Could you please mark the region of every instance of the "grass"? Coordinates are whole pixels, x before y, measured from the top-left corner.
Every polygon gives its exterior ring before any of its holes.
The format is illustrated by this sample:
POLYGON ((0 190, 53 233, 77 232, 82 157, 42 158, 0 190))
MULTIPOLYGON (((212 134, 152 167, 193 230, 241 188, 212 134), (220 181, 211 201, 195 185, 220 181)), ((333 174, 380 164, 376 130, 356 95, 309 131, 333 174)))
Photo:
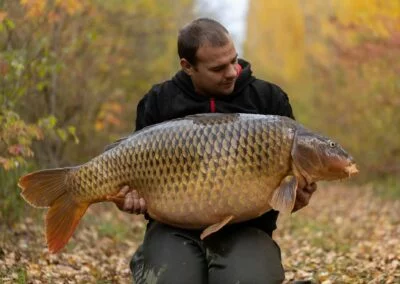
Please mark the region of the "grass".
POLYGON ((305 218, 302 216, 294 215, 290 217, 291 220, 286 223, 286 229, 289 234, 299 236, 308 235, 308 241, 311 246, 318 247, 326 251, 335 251, 338 253, 346 253, 350 250, 350 245, 337 234, 337 228, 333 225, 331 220, 326 219, 322 220, 319 219, 305 218))
POLYGON ((28 283, 27 277, 28 278, 26 269, 23 267, 17 266, 13 268, 13 269, 5 271, 1 271, 0 274, 0 282, 1 284, 5 283, 14 283, 23 284, 28 283), (9 282, 12 280, 11 279, 15 280, 13 282, 9 282))
POLYGON ((27 216, 34 217, 39 217, 38 210, 34 210, 29 204, 27 204, 20 194, 21 192, 20 188, 17 185, 19 178, 24 174, 32 170, 31 167, 22 167, 7 171, 0 167, 0 218, 1 224, 5 224, 10 227, 15 223, 19 221, 23 218, 27 216))
POLYGON ((121 213, 126 219, 134 215, 120 212, 115 205, 108 203, 101 203, 90 206, 88 212, 83 218, 82 222, 82 226, 95 226, 97 229, 98 237, 103 238, 109 238, 117 242, 121 241, 129 237, 135 236, 135 241, 141 240, 144 234, 144 226, 131 226, 127 223, 121 219, 121 213), (98 215, 102 215, 101 219, 98 218, 98 215))
POLYGON ((27 271, 23 268, 22 268, 17 271, 18 275, 18 280, 17 280, 19 284, 22 284, 27 283, 27 271))
POLYGON ((125 239, 129 234, 130 230, 129 227, 124 224, 120 223, 116 223, 111 221, 105 221, 107 222, 102 222, 98 228, 99 236, 100 237, 108 237, 118 241, 125 239))

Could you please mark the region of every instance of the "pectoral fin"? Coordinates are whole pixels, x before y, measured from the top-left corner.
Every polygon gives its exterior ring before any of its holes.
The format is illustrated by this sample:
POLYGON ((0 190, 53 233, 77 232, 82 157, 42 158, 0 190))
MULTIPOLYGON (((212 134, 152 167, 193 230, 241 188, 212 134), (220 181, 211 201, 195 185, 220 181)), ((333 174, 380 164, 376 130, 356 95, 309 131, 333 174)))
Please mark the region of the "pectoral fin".
POLYGON ((201 240, 202 240, 208 236, 218 231, 224 226, 230 222, 234 217, 233 215, 229 215, 220 222, 209 226, 202 232, 200 236, 201 240))
POLYGON ((289 213, 293 210, 296 198, 296 193, 298 186, 298 179, 294 176, 289 179, 282 182, 278 189, 275 190, 271 199, 270 204, 273 209, 279 211, 283 213, 289 213))

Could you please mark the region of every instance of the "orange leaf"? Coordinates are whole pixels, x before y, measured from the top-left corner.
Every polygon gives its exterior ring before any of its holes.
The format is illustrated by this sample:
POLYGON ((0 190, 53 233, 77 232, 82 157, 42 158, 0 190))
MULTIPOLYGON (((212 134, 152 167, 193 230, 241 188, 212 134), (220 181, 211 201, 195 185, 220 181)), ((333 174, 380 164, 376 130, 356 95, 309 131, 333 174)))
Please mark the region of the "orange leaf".
POLYGON ((116 116, 112 114, 108 114, 105 118, 105 121, 110 124, 113 125, 117 126, 121 125, 121 120, 116 117, 116 116))
POLYGON ((104 129, 104 123, 99 120, 98 119, 95 123, 95 129, 98 131, 100 131, 104 129))
MULTIPOLYGON (((7 63, 3 62, 0 61, 0 74, 4 76, 8 73, 9 67, 7 63)), ((2 21, 1 18, 1 14, 0 17, 0 22, 2 21)))
POLYGON ((53 11, 51 11, 48 15, 48 19, 50 23, 52 23, 59 22, 61 18, 59 13, 57 13, 53 11))
POLYGON ((117 113, 121 113, 122 112, 122 108, 121 104, 120 104, 116 102, 110 104, 110 108, 113 112, 117 113))
POLYGON ((2 22, 7 16, 7 12, 3 11, 0 11, 0 22, 2 22))

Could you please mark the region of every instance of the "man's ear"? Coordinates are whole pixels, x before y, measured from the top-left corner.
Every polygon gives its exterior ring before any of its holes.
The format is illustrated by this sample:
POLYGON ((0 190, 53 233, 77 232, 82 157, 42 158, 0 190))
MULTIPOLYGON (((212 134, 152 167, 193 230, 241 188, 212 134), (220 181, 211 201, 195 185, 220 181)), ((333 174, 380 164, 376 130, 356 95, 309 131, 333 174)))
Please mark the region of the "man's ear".
POLYGON ((191 76, 193 72, 194 67, 184 58, 181 58, 180 60, 180 64, 182 69, 187 75, 191 76))

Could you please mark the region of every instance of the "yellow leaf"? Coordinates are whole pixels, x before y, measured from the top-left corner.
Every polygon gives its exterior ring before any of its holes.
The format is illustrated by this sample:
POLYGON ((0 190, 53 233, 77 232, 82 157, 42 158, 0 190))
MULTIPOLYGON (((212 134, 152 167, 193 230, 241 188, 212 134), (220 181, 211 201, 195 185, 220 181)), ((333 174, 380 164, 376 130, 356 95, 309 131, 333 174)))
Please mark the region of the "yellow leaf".
POLYGON ((96 131, 100 131, 104 129, 104 123, 102 121, 98 120, 95 122, 95 127, 96 131))
POLYGON ((27 17, 31 17, 32 18, 41 16, 43 13, 46 5, 46 1, 42 0, 21 0, 21 4, 26 7, 27 11, 27 17))
POLYGON ((74 0, 57 0, 56 2, 57 6, 61 8, 71 15, 81 11, 83 8, 83 3, 81 3, 86 1, 74 0))

